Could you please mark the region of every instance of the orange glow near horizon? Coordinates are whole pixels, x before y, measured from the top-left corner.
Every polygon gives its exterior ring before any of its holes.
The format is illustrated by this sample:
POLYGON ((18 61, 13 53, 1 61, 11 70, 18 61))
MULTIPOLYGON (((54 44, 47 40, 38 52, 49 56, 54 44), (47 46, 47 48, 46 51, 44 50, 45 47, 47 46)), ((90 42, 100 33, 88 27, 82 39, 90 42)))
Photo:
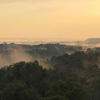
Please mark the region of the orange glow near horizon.
POLYGON ((44 38, 75 38, 79 39, 79 38, 83 39, 96 37, 100 37, 100 0, 45 0, 47 1, 43 0, 13 0, 15 1, 9 0, 3 0, 5 1, 0 1, 0 38, 44 38))

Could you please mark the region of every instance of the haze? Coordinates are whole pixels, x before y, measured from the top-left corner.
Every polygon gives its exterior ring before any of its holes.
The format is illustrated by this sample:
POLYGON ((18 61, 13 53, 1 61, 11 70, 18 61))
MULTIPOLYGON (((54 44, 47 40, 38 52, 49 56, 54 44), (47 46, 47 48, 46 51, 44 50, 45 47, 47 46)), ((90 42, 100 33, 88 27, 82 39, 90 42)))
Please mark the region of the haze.
POLYGON ((100 37, 100 0, 0 0, 0 38, 79 38, 85 39, 87 38, 100 37))

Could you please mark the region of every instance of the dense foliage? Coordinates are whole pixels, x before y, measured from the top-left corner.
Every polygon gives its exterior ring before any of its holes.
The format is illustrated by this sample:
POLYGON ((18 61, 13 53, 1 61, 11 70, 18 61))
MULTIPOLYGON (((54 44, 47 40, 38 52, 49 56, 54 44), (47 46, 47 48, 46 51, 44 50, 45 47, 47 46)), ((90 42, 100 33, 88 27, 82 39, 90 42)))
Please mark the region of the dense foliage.
POLYGON ((20 45, 12 43, 10 44, 0 44, 0 54, 7 55, 11 56, 10 55, 15 51, 13 50, 17 50, 20 51, 21 49, 25 51, 27 53, 31 55, 36 58, 43 58, 41 59, 45 58, 49 58, 53 56, 56 56, 61 55, 65 53, 72 53, 76 51, 82 51, 82 47, 80 46, 71 46, 56 44, 44 44, 34 45, 30 45, 18 44, 20 45))
POLYGON ((45 63, 48 63, 51 67, 48 69, 43 68, 39 63, 38 61, 31 62, 25 63, 27 62, 21 62, 8 66, 6 66, 0 69, 0 100, 100 100, 100 76, 99 61, 100 53, 94 52, 86 54, 87 53, 81 52, 76 52, 70 55, 66 54, 59 56, 58 57, 54 56, 49 60, 46 60, 45 63))

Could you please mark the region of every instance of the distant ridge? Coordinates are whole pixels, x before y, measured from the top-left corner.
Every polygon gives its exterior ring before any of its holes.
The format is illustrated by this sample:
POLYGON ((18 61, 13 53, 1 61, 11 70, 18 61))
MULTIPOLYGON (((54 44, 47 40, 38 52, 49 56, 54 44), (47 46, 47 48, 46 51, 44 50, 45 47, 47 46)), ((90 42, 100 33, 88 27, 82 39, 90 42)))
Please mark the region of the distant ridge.
POLYGON ((100 42, 100 38, 89 38, 84 41, 87 43, 99 44, 100 42))
POLYGON ((84 41, 100 41, 100 38, 89 38, 84 41))

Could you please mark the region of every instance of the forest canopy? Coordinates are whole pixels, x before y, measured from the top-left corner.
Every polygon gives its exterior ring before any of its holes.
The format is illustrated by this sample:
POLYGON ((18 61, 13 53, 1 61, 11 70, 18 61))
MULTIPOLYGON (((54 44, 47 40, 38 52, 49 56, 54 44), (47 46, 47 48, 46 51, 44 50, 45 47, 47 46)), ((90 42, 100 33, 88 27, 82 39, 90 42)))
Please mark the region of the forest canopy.
POLYGON ((100 76, 99 61, 100 53, 96 52, 87 53, 81 52, 76 52, 70 55, 66 54, 58 56, 54 56, 50 59, 43 62, 46 63, 48 63, 50 67, 48 68, 50 69, 43 68, 43 67, 37 60, 33 62, 24 62, 24 61, 7 66, 1 68, 0 71, 0 100, 100 100, 100 76))

